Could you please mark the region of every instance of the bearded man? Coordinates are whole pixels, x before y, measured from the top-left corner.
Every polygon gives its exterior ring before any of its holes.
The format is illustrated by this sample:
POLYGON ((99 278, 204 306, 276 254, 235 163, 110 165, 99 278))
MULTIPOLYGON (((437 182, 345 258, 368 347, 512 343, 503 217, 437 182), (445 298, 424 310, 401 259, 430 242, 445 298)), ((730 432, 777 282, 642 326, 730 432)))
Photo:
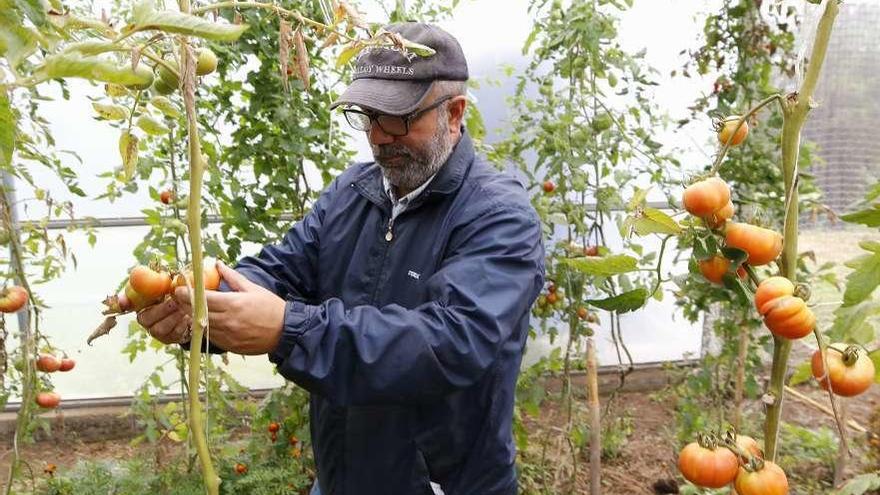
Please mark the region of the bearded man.
MULTIPOLYGON (((539 220, 521 183, 475 156, 473 144, 462 124, 466 106, 467 64, 459 43, 444 30, 423 23, 400 23, 385 28, 436 50, 427 58, 391 47, 374 47, 357 58, 353 82, 337 102, 350 126, 367 134, 376 161, 354 164, 333 180, 303 219, 294 225, 280 244, 264 247, 258 255, 241 259, 234 269, 219 265, 225 285, 208 295, 211 346, 241 354, 267 354, 282 375, 310 392, 310 430, 318 477, 312 495, 511 495, 517 492, 512 424, 515 386, 529 327, 529 310, 544 283, 544 257, 539 220)), ((192 310, 186 289, 180 288, 174 298, 142 311, 137 320, 163 343, 186 343, 192 310)))

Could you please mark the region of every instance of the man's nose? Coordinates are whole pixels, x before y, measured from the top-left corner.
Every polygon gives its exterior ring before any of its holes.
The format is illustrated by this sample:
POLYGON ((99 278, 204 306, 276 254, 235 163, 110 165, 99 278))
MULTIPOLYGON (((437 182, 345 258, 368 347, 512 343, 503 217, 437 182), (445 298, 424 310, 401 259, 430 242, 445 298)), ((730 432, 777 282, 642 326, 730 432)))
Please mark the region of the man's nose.
POLYGON ((383 131, 379 125, 374 122, 370 129, 367 133, 369 142, 373 145, 378 145, 389 144, 394 141, 394 136, 390 135, 383 131))

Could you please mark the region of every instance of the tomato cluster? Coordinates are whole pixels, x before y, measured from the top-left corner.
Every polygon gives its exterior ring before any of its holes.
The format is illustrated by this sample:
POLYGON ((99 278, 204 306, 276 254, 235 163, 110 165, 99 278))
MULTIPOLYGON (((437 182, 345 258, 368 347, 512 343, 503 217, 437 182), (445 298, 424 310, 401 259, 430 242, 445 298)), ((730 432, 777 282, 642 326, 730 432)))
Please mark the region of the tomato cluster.
MULTIPOLYGON (((183 273, 172 273, 162 267, 140 265, 132 269, 122 294, 109 296, 103 303, 109 308, 105 313, 123 313, 133 311, 137 311, 161 301, 171 293, 176 287, 193 286, 193 274, 190 269, 183 273)), ((220 282, 220 275, 215 265, 211 264, 204 267, 203 274, 204 285, 206 290, 218 290, 220 282)))
POLYGON ((547 318, 552 314, 554 310, 563 310, 567 305, 567 301, 564 290, 565 289, 559 288, 551 281, 547 287, 546 292, 540 295, 537 300, 537 304, 533 308, 534 316, 547 318))
POLYGON ((706 436, 685 446, 679 454, 678 467, 683 476, 694 485, 705 488, 720 488, 733 484, 738 495, 786 495, 788 491, 788 482, 784 471, 776 464, 763 458, 763 453, 755 439, 744 435, 737 435, 725 443, 720 444, 711 436, 706 436))

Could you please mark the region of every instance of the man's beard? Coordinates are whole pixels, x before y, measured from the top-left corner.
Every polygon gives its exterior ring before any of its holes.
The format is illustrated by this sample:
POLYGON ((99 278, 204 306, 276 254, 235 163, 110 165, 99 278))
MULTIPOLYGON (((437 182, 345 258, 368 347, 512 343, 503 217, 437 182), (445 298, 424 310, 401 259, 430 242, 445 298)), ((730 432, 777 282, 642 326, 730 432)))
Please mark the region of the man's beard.
POLYGON ((372 151, 376 162, 380 167, 384 176, 388 181, 399 189, 407 191, 415 190, 436 173, 446 161, 451 153, 453 145, 446 120, 442 117, 438 130, 430 141, 421 149, 413 149, 407 146, 395 143, 384 145, 372 145, 372 151), (400 159, 388 162, 388 158, 401 157, 400 159))

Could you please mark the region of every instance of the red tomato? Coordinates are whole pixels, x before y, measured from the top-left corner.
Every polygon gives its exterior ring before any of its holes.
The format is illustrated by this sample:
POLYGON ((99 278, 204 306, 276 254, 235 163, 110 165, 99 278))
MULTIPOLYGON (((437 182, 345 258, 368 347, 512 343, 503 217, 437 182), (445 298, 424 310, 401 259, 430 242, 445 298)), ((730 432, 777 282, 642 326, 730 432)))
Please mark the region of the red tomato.
POLYGON ((17 311, 24 306, 28 299, 28 293, 22 286, 12 286, 1 290, 0 291, 0 312, 7 313, 12 313, 17 311))
POLYGON ((62 365, 62 361, 55 356, 51 354, 41 354, 36 361, 36 367, 39 371, 46 372, 55 372, 59 370, 62 365))
MULTIPOLYGON (((218 290, 220 283, 220 274, 214 263, 210 264, 206 264, 203 269, 203 277, 204 285, 206 290, 218 290)), ((173 287, 186 287, 188 282, 190 286, 193 286, 193 275, 191 270, 187 270, 185 274, 185 280, 183 274, 179 274, 174 278, 173 287)))
POLYGON ((843 343, 835 343, 830 345, 826 355, 828 365, 829 375, 825 378, 825 367, 819 349, 814 352, 811 362, 812 374, 819 381, 822 388, 828 390, 829 380, 833 392, 838 396, 851 397, 864 393, 872 384, 875 378, 875 368, 872 361, 864 350, 856 346, 849 346, 843 343))
POLYGON ((556 186, 554 182, 550 180, 546 180, 543 184, 542 187, 544 192, 548 194, 550 194, 554 192, 556 188, 556 186))
POLYGON ((684 477, 696 485, 709 488, 720 488, 732 483, 737 475, 738 463, 736 455, 726 448, 720 448, 710 449, 703 447, 696 441, 687 445, 680 453, 678 463, 679 468, 684 477))
POLYGON ((756 457, 763 458, 763 452, 758 443, 755 439, 749 436, 745 435, 736 435, 736 445, 742 450, 751 454, 756 457))
POLYGON ((35 399, 36 403, 42 408, 53 409, 58 406, 61 400, 60 396, 54 392, 41 392, 37 394, 35 399))
POLYGON ((65 357, 61 359, 61 363, 59 371, 64 372, 70 371, 74 368, 76 363, 73 359, 65 357))

